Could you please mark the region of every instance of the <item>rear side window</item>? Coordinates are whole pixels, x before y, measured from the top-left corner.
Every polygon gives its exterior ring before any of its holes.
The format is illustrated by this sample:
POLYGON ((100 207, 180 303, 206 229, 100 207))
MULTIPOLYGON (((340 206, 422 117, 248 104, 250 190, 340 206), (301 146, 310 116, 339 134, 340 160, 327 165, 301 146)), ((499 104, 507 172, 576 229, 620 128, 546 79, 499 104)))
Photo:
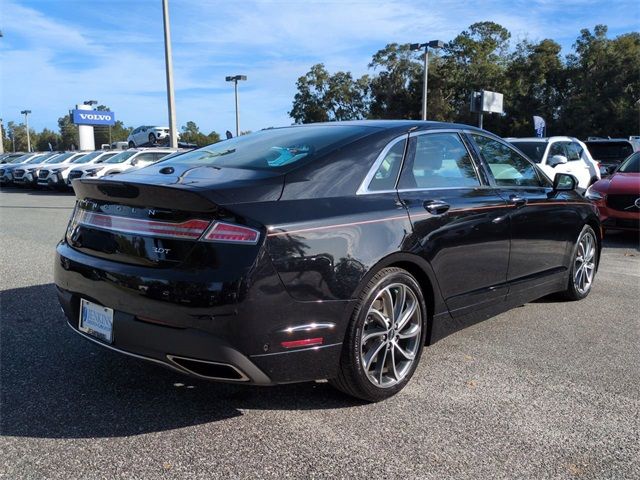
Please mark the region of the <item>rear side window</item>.
POLYGON ((295 164, 302 161, 306 162, 333 151, 374 131, 371 127, 352 125, 315 125, 272 129, 268 129, 222 141, 184 154, 166 161, 167 164, 223 167, 256 170, 285 171, 291 170, 295 164))
POLYGON ((471 134, 483 158, 488 165, 495 180, 497 185, 502 186, 532 186, 536 187, 543 186, 535 168, 532 163, 513 149, 501 142, 483 135, 471 134))
POLYGON ((568 144, 567 145, 567 157, 568 161, 578 161, 582 160, 582 148, 579 144, 575 143, 570 143, 568 144))
POLYGON ((405 139, 398 141, 388 150, 368 187, 368 191, 383 191, 394 190, 404 153, 406 141, 405 139))
POLYGON ((478 177, 468 151, 457 133, 432 133, 418 136, 411 138, 406 162, 400 180, 399 189, 457 188, 472 187, 480 185, 478 177))
POLYGON ((550 145, 549 149, 548 158, 550 158, 556 155, 567 156, 566 148, 565 147, 565 142, 556 142, 550 145))

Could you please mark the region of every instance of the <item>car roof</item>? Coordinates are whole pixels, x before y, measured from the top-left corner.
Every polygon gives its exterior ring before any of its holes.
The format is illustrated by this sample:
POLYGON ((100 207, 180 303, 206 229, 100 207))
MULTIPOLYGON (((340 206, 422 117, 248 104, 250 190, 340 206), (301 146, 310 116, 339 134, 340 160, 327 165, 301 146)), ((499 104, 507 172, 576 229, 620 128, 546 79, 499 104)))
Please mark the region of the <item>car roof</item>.
POLYGON ((516 141, 541 142, 566 141, 576 141, 575 137, 563 136, 554 136, 550 137, 509 137, 504 139, 510 142, 516 141))

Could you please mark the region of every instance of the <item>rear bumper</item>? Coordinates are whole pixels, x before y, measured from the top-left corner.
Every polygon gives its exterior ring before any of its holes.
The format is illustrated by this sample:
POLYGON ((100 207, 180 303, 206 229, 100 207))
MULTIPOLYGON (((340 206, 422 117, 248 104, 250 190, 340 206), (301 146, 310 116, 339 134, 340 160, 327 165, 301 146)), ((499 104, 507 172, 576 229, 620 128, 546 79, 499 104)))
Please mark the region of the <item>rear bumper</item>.
POLYGON ((158 292, 158 283, 168 285, 167 270, 119 264, 80 253, 62 242, 58 245, 54 271, 59 300, 71 328, 84 337, 110 349, 157 363, 189 375, 212 380, 267 385, 330 378, 336 375, 351 302, 297 302, 286 294, 275 273, 252 279, 253 288, 238 302, 234 296, 224 295, 219 282, 203 281, 202 276, 193 276, 189 292, 195 292, 199 298, 216 298, 211 305, 191 301, 191 307, 184 296, 187 292, 174 282, 175 288, 166 301, 161 298, 164 292, 158 292), (79 305, 81 297, 114 309, 113 343, 106 344, 79 331, 79 305), (281 346, 281 341, 320 336, 324 339, 322 346, 287 350, 281 346), (318 325, 315 332, 297 328, 305 325, 318 325), (191 361, 207 361, 207 365, 195 364, 191 361), (217 373, 221 368, 224 374, 217 373))

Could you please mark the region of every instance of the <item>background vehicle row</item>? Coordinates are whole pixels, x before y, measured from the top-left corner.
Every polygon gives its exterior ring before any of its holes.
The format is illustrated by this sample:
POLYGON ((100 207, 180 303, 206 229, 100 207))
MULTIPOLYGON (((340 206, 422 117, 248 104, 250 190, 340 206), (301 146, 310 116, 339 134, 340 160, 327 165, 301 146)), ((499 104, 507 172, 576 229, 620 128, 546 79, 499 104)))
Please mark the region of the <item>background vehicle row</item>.
POLYGON ((155 149, 99 150, 88 152, 37 152, 19 155, 12 155, 8 163, 0 165, 0 184, 5 185, 12 184, 25 187, 39 187, 61 189, 71 188, 72 179, 86 177, 98 177, 115 174, 134 168, 140 168, 156 162, 171 154, 176 153, 176 150, 165 148, 155 149))

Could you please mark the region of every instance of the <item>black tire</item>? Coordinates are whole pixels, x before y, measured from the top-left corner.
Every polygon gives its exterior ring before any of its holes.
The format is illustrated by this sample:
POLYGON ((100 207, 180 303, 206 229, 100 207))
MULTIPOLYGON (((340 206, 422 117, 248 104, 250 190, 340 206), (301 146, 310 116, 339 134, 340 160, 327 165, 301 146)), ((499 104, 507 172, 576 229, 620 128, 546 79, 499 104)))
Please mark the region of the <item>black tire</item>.
POLYGON ((572 301, 582 300, 587 297, 591 291, 597 270, 599 259, 599 247, 598 238, 595 232, 591 226, 585 224, 573 249, 567 288, 558 295, 565 300, 572 301), (586 236, 591 236, 594 250, 592 259, 593 265, 593 272, 587 288, 580 288, 580 282, 576 282, 576 274, 580 265, 579 257, 581 253, 581 243, 586 236))
POLYGON ((131 148, 135 148, 135 143, 133 141, 129 141, 128 143, 128 147, 131 148))
MULTIPOLYGON (((427 329, 427 312, 426 303, 420 286, 414 277, 407 271, 397 267, 389 267, 381 270, 368 282, 359 297, 346 333, 337 377, 329 380, 330 384, 339 390, 354 397, 371 402, 381 401, 394 395, 404 388, 411 378, 417 367, 424 347, 427 329), (370 379, 361 359, 363 345, 362 336, 365 329, 365 322, 370 325, 371 319, 369 312, 380 293, 387 287, 392 288, 400 283, 413 293, 412 299, 416 302, 418 310, 414 316, 415 327, 420 326, 420 332, 411 340, 418 343, 413 345, 415 352, 412 362, 407 365, 401 379, 396 379, 397 383, 388 386, 376 385, 370 379)), ((401 328, 389 335, 388 343, 392 341, 391 336, 397 334, 396 339, 402 334, 401 328)), ((385 371, 386 353, 381 362, 380 372, 385 371)), ((396 359, 395 355, 388 358, 391 363, 396 359)), ((391 349, 395 353, 394 346, 387 346, 383 348, 391 349)), ((391 371, 389 366, 386 373, 391 371)), ((397 373, 395 367, 392 372, 397 373)), ((377 359, 374 363, 379 364, 377 359)))
POLYGON ((149 143, 154 144, 156 143, 156 138, 154 134, 152 132, 148 137, 149 143))

